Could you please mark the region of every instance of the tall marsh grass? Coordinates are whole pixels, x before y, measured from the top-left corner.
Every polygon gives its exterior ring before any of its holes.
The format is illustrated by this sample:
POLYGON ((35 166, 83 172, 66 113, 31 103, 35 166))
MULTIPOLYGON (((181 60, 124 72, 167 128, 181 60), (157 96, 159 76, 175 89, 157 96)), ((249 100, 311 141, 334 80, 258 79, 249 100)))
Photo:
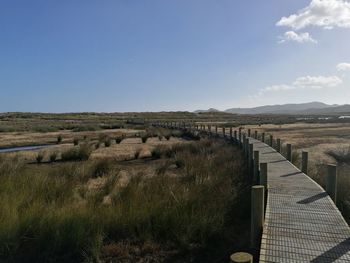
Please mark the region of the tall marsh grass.
MULTIPOLYGON (((115 164, 110 161, 71 163, 62 163, 53 173, 46 170, 33 170, 19 160, 0 160, 0 261, 13 262, 99 262, 103 257, 103 247, 125 240, 138 240, 142 242, 150 241, 159 244, 167 244, 182 252, 200 248, 211 251, 211 257, 217 253, 229 253, 239 242, 235 243, 238 238, 242 239, 243 225, 247 225, 249 214, 249 198, 242 200, 242 196, 249 188, 241 154, 238 150, 221 142, 203 140, 199 142, 158 149, 159 155, 168 163, 182 162, 176 176, 167 176, 167 165, 162 171, 150 177, 143 174, 136 174, 130 177, 128 183, 122 186, 118 183, 118 169, 113 168, 115 164), (91 191, 85 183, 97 177, 105 178, 104 185, 91 191), (107 195, 110 201, 109 205, 104 203, 107 195), (224 250, 217 248, 224 243, 224 250)), ((118 258, 118 252, 114 256, 118 258)))

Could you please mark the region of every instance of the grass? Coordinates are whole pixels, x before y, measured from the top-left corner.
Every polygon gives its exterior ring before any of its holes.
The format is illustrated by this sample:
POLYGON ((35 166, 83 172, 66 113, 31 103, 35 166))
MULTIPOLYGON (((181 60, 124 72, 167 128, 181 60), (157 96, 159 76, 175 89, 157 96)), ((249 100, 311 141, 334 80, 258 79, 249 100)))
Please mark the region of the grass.
POLYGON ((327 154, 333 158, 340 164, 350 164, 350 147, 345 147, 341 148, 338 148, 340 149, 326 151, 326 155, 327 154))
POLYGON ((80 146, 74 147, 67 150, 61 154, 61 157, 62 161, 81 161, 88 160, 92 151, 91 150, 90 145, 86 144, 81 144, 80 146))
MULTIPOLYGON (((0 204, 2 213, 0 213, 0 260, 8 262, 103 262, 113 258, 115 262, 130 254, 138 243, 143 250, 153 251, 155 255, 157 250, 169 251, 174 249, 181 262, 213 262, 219 258, 225 258, 224 263, 232 250, 243 245, 240 240, 247 240, 249 221, 249 186, 244 168, 243 157, 237 149, 220 141, 204 140, 183 145, 175 145, 169 148, 158 147, 161 158, 153 161, 160 172, 150 176, 142 173, 131 174, 127 184, 121 185, 118 166, 112 160, 88 161, 77 163, 56 163, 54 167, 47 164, 38 166, 28 165, 17 159, 0 159, 0 204), (170 165, 180 161, 184 164, 173 170, 170 165), (170 171, 177 176, 168 176, 170 171), (100 186, 90 188, 98 182, 100 186), (135 244, 127 246, 121 244, 135 244), (109 203, 105 204, 107 198, 109 203)), ((84 145, 72 147, 69 159, 61 157, 66 160, 84 159, 77 153, 84 145)), ((139 255, 135 255, 129 262, 136 262, 139 255)))

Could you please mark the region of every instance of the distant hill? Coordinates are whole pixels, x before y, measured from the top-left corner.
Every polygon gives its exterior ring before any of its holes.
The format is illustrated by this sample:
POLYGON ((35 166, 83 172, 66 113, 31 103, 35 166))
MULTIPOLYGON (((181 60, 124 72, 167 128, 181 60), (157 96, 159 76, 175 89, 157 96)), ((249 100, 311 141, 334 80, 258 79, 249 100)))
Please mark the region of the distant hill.
POLYGON ((319 102, 312 102, 308 103, 292 104, 274 105, 270 105, 251 108, 234 108, 228 109, 224 112, 234 113, 245 114, 291 114, 300 113, 304 111, 313 110, 326 109, 330 108, 334 106, 319 102))
MULTIPOLYGON (((232 108, 222 111, 226 113, 243 114, 286 114, 315 115, 319 115, 350 114, 350 105, 346 104, 347 105, 330 105, 320 102, 311 102, 309 103, 290 104, 274 105, 269 105, 250 108, 232 108)), ((199 110, 195 111, 196 113, 209 112, 219 112, 219 110, 211 108, 207 110, 199 110)))
POLYGON ((220 111, 214 108, 211 108, 207 110, 198 110, 194 111, 194 113, 198 113, 211 112, 218 112, 220 111))

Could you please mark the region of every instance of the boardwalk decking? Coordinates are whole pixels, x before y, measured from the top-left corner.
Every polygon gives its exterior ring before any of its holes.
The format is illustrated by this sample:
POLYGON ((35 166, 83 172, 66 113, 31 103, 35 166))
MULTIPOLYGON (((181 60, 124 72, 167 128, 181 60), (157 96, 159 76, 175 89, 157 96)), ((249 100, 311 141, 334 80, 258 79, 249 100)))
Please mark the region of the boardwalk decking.
POLYGON ((329 196, 321 187, 292 164, 286 160, 283 156, 270 147, 263 143, 254 139, 250 139, 250 143, 254 143, 254 150, 260 150, 260 162, 268 162, 268 194, 263 233, 260 254, 260 262, 284 262, 288 263, 313 262, 327 263, 334 262, 350 262, 350 229, 342 216, 329 196))

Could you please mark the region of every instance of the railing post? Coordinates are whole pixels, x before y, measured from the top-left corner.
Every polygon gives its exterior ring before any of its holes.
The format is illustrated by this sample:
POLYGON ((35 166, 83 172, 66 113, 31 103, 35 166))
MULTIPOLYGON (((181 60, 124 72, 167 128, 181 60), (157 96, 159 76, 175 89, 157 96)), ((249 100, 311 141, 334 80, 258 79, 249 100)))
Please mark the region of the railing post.
POLYGON ((277 152, 280 153, 281 153, 281 139, 279 138, 277 138, 276 143, 277 143, 276 148, 277 152))
POLYGON ((262 136, 261 140, 264 144, 265 142, 265 132, 262 132, 262 136))
POLYGON ((229 134, 230 138, 231 142, 233 138, 232 136, 233 130, 232 132, 232 127, 230 127, 229 132, 230 136, 229 134))
POLYGON ((326 186, 326 190, 327 192, 334 202, 336 205, 337 197, 337 166, 335 165, 329 165, 331 164, 327 165, 327 171, 326 186))
POLYGON ((287 144, 287 160, 290 162, 292 162, 292 145, 291 144, 287 144))
POLYGON ((264 219, 264 200, 265 196, 264 191, 264 186, 260 185, 256 185, 252 187, 251 198, 251 247, 254 248, 258 248, 260 244, 261 236, 263 227, 264 219))
POLYGON ((269 146, 272 147, 273 147, 273 135, 270 135, 269 146))
POLYGON ((239 145, 242 145, 242 135, 241 128, 239 128, 239 145))
POLYGON ((234 130, 234 139, 236 142, 237 144, 237 130, 234 130))
POLYGON ((249 138, 247 138, 248 148, 248 162, 249 168, 248 166, 248 171, 252 179, 254 176, 254 167, 253 150, 253 144, 251 143, 249 143, 249 138))
POLYGON ((259 151, 255 150, 254 153, 254 171, 253 182, 258 182, 259 176, 259 151))
POLYGON ((260 173, 259 176, 260 174, 259 182, 261 186, 262 184, 265 188, 267 192, 267 184, 268 168, 268 164, 266 163, 260 163, 260 173))
POLYGON ((248 137, 251 137, 251 129, 248 129, 248 137))
POLYGON ((304 151, 302 151, 302 158, 301 171, 305 174, 309 173, 308 172, 308 152, 304 151))
POLYGON ((258 133, 256 129, 254 133, 254 138, 257 139, 258 139, 258 133))
POLYGON ((218 133, 218 128, 216 124, 215 126, 215 134, 217 137, 218 133))
POLYGON ((225 128, 226 127, 222 127, 223 138, 225 138, 226 135, 225 128))
POLYGON ((243 138, 242 143, 244 155, 246 158, 247 149, 246 140, 246 136, 247 135, 243 134, 243 138))
POLYGON ((251 254, 244 252, 236 252, 230 256, 230 263, 253 263, 253 256, 251 254))

